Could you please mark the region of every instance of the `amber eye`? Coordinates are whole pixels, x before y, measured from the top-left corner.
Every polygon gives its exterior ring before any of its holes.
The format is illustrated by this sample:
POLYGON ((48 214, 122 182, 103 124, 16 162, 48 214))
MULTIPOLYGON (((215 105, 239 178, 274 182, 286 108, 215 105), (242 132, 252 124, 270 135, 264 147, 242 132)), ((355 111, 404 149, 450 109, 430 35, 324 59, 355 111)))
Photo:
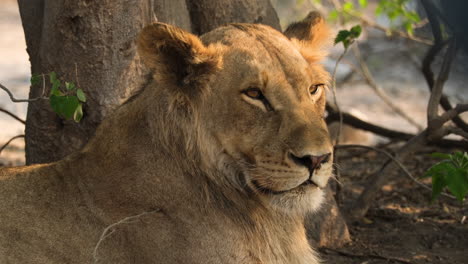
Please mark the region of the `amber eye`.
POLYGON ((249 88, 243 91, 242 93, 243 93, 247 96, 253 99, 260 100, 262 100, 264 97, 260 89, 255 87, 249 87, 249 88))
POLYGON ((313 84, 315 85, 311 85, 309 88, 309 91, 311 95, 315 95, 319 90, 321 88, 325 85, 323 84, 313 84))

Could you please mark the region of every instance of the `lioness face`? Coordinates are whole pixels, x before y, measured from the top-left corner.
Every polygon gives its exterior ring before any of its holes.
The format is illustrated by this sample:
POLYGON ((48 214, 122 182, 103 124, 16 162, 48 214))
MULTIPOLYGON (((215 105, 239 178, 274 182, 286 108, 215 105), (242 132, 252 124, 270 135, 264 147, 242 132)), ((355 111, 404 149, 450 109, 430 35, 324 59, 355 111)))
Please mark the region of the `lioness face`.
POLYGON ((306 212, 318 207, 322 199, 323 189, 332 173, 332 147, 323 117, 325 104, 325 87, 329 76, 318 62, 323 55, 319 51, 326 31, 322 19, 313 15, 287 29, 285 35, 267 26, 247 24, 235 24, 220 28, 204 35, 202 39, 168 24, 156 23, 145 28, 139 36, 138 47, 142 59, 153 71, 153 76, 168 96, 168 114, 180 124, 184 137, 195 137, 180 140, 198 143, 196 150, 202 157, 202 166, 223 172, 207 174, 218 184, 253 196, 267 206, 290 212, 306 212))
POLYGON ((211 84, 211 92, 206 101, 208 111, 201 115, 219 145, 221 153, 231 166, 237 167, 240 172, 237 177, 245 177, 237 181, 245 188, 255 194, 264 202, 276 208, 304 212, 318 207, 322 199, 323 189, 332 173, 332 146, 324 120, 325 92, 328 75, 320 65, 312 64, 304 58, 296 45, 283 35, 265 25, 233 25, 218 32, 214 32, 204 37, 209 41, 219 41, 228 47, 223 54, 223 68, 215 75, 211 84))

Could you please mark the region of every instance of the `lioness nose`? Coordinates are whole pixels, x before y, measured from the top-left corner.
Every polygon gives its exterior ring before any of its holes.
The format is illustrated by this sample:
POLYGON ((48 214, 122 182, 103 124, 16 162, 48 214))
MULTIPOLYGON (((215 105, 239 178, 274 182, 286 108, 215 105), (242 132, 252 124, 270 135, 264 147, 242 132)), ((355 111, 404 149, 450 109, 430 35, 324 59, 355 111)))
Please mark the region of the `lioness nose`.
POLYGON ((289 155, 290 157, 296 164, 304 166, 308 168, 311 173, 315 170, 320 168, 321 164, 325 163, 329 161, 331 156, 331 153, 324 154, 319 156, 307 155, 300 157, 295 156, 294 154, 290 153, 289 155))

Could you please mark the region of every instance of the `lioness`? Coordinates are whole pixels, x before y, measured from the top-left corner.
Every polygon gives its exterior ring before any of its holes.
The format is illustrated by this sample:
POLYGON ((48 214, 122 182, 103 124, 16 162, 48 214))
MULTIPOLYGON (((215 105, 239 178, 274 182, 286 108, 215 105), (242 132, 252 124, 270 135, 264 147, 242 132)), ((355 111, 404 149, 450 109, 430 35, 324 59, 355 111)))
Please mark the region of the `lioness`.
POLYGON ((0 168, 0 263, 170 263, 254 263, 283 264, 290 263, 313 264, 319 261, 308 244, 302 222, 305 213, 318 208, 322 200, 322 190, 332 173, 332 148, 324 121, 325 89, 329 76, 318 62, 324 55, 322 47, 328 39, 326 26, 321 18, 311 14, 306 20, 292 26, 283 34, 267 26, 250 24, 233 24, 219 28, 199 38, 176 27, 161 23, 152 24, 143 29, 137 40, 139 54, 153 73, 154 80, 104 121, 97 130, 95 136, 80 152, 54 163, 12 168, 0 168))

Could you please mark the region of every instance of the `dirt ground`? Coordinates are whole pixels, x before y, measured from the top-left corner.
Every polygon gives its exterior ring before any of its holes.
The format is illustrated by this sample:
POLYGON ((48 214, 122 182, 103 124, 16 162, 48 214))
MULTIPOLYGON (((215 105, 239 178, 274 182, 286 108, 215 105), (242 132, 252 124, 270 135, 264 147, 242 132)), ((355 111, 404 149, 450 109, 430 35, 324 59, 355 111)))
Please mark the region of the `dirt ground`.
MULTIPOLYGON (((418 185, 400 171, 396 171, 391 181, 384 186, 363 221, 349 224, 352 242, 339 249, 321 249, 320 253, 325 263, 345 264, 356 263, 378 264, 383 263, 425 263, 464 264, 468 263, 468 211, 467 202, 463 205, 458 201, 442 197, 431 204, 430 199, 431 192, 418 185)), ((342 175, 341 181, 343 185, 343 206, 348 206, 350 201, 354 201, 362 190, 366 180, 374 172, 378 170, 385 160, 384 156, 373 151, 354 149, 352 150, 341 150, 337 153, 342 175)), ((433 152, 449 152, 453 150, 426 148, 413 156, 412 160, 408 160, 404 163, 413 175, 421 175, 437 161, 427 156, 433 152)), ((430 180, 422 181, 430 187, 430 180)))

